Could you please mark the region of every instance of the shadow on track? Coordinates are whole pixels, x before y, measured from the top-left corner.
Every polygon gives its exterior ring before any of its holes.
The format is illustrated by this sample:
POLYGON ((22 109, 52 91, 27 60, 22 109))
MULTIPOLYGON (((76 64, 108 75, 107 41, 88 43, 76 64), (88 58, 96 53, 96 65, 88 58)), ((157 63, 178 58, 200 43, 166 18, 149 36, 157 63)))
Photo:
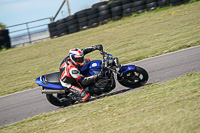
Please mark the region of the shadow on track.
MULTIPOLYGON (((135 86, 131 88, 125 89, 110 93, 106 94, 103 94, 99 96, 93 97, 87 102, 89 102, 96 101, 94 100, 98 99, 111 96, 116 95, 122 94, 129 91, 134 90, 135 91, 140 89, 144 87, 152 84, 153 83, 150 83, 146 84, 142 86, 135 86)), ((80 104, 82 104, 78 102, 75 103, 71 105, 67 106, 64 107, 67 107, 74 105, 80 104)), ((62 108, 63 108, 63 107, 59 107, 62 108)))
POLYGON ((92 98, 91 98, 89 102, 91 101, 95 101, 94 100, 102 98, 111 96, 125 93, 126 92, 133 90, 135 91, 140 89, 145 86, 153 84, 151 83, 147 83, 149 84, 145 84, 144 86, 135 86, 131 88, 125 89, 110 93, 106 94, 103 94, 99 96, 92 98))

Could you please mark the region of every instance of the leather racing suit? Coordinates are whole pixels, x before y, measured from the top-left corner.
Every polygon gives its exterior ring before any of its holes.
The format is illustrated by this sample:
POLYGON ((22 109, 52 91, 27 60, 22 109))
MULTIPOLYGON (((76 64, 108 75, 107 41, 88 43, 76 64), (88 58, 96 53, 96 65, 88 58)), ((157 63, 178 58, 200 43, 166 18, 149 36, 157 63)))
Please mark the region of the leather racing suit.
MULTIPOLYGON (((95 80, 98 76, 98 74, 93 76, 85 77, 80 73, 80 70, 84 64, 85 65, 87 62, 91 61, 87 58, 85 58, 83 63, 81 64, 83 65, 77 65, 71 61, 70 57, 68 55, 61 63, 60 68, 61 78, 60 80, 62 85, 65 89, 69 89, 70 91, 71 92, 76 95, 78 101, 83 102, 88 101, 91 97, 89 93, 87 92, 88 90, 83 88, 82 86, 85 85, 87 85, 95 81, 95 80)), ((83 49, 82 50, 83 54, 85 55, 95 50, 101 50, 94 46, 90 47, 87 48, 83 49)))

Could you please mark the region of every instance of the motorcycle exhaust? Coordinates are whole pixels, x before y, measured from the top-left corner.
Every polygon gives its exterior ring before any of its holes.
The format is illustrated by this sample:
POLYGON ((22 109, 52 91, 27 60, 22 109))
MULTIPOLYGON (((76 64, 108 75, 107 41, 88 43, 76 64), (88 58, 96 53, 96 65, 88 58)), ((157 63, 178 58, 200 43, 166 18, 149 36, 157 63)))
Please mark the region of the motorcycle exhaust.
POLYGON ((65 90, 57 90, 47 89, 43 89, 42 92, 42 94, 64 94, 65 92, 65 90))

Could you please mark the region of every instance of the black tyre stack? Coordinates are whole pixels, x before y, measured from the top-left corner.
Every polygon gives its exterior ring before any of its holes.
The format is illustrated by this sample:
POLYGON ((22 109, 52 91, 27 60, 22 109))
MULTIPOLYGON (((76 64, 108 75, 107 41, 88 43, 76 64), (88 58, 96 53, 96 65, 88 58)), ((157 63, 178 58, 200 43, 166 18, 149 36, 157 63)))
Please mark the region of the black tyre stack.
POLYGON ((91 9, 87 11, 89 22, 88 26, 89 24, 89 28, 93 28, 99 26, 99 16, 98 7, 95 7, 91 8, 91 9))
POLYGON ((92 5, 92 8, 98 8, 100 6, 108 4, 108 1, 103 1, 105 2, 100 2, 92 5))
POLYGON ((170 5, 170 1, 168 0, 158 0, 158 7, 162 8, 165 7, 169 6, 170 5))
POLYGON ((115 20, 113 21, 121 19, 123 15, 123 10, 121 1, 118 1, 114 2, 110 4, 112 17, 112 20, 115 20))
POLYGON ((183 1, 181 0, 170 0, 171 5, 173 6, 177 6, 183 4, 183 1))
POLYGON ((134 12, 137 14, 144 12, 146 9, 146 0, 133 0, 133 4, 134 12))
POLYGON ((183 2, 184 4, 190 2, 190 0, 183 0, 183 2))
POLYGON ((6 30, 0 30, 0 49, 7 48, 11 48, 11 43, 9 33, 9 31, 5 29, 6 30))
POLYGON ((77 32, 80 30, 79 25, 78 19, 77 19, 76 15, 70 15, 72 16, 68 16, 65 20, 67 24, 68 30, 68 32, 69 34, 77 32))
POLYGON ((108 23, 111 19, 112 16, 111 15, 110 5, 103 5, 98 7, 99 17, 100 24, 104 24, 108 23))
POLYGON ((89 21, 87 11, 90 9, 86 9, 81 11, 80 11, 75 14, 77 17, 79 24, 79 26, 80 30, 84 30, 88 29, 88 27, 89 21))
POLYGON ((121 0, 123 11, 123 15, 124 17, 129 16, 131 16, 133 13, 133 1, 131 0, 121 0))
POLYGON ((58 36, 62 36, 68 34, 68 27, 66 21, 66 19, 61 19, 57 21, 56 24, 57 34, 58 36))
POLYGON ((93 7, 89 10, 88 10, 87 14, 88 13, 89 24, 89 28, 93 28, 99 26, 100 22, 99 24, 99 16, 98 7, 93 7))
POLYGON ((157 0, 146 0, 146 10, 148 11, 152 11, 156 9, 157 7, 157 0))
POLYGON ((55 22, 48 24, 48 26, 51 39, 52 38, 59 36, 58 35, 57 31, 56 22, 55 22))
POLYGON ((187 3, 191 0, 115 0, 117 1, 112 0, 115 1, 109 4, 108 5, 108 1, 106 2, 102 2, 94 4, 90 9, 80 10, 82 11, 77 12, 73 15, 69 16, 68 17, 57 21, 48 25, 50 33, 51 38, 77 32, 81 30, 85 30, 89 28, 93 28, 107 23, 111 20, 118 20, 122 18, 123 17, 130 16, 134 13, 138 14, 143 12, 146 11, 150 11, 154 10, 158 7, 162 8, 163 7, 169 6, 170 4, 173 6, 179 5, 183 3, 187 3))

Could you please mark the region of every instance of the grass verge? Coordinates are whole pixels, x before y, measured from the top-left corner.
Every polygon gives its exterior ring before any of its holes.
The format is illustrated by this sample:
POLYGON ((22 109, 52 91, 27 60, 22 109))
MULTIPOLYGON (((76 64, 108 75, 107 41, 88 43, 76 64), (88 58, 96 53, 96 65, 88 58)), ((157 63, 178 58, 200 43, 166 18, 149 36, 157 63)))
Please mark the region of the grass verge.
MULTIPOLYGON (((15 48, 4 51, 0 51, 0 90, 0 95, 4 95, 23 90, 36 87, 35 79, 41 75, 57 71, 59 70, 59 65, 63 58, 68 55, 68 50, 72 48, 83 48, 98 44, 102 44, 108 46, 108 51, 119 58, 121 63, 126 63, 150 57, 155 56, 200 44, 200 2, 196 2, 191 4, 174 7, 166 10, 144 14, 136 17, 131 17, 118 21, 114 23, 108 24, 84 31, 39 43, 24 47, 15 48)), ((92 59, 101 59, 98 51, 86 56, 92 59)))
POLYGON ((36 116, 32 118, 19 122, 10 126, 0 128, 1 133, 16 133, 18 132, 23 133, 38 132, 36 133, 53 132, 59 132, 63 133, 70 132, 79 132, 83 133, 90 132, 100 133, 104 132, 131 133, 145 132, 180 133, 185 133, 187 132, 198 133, 200 129, 200 118, 199 114, 200 108, 200 73, 195 73, 184 76, 162 84, 154 84, 147 86, 140 90, 116 96, 112 96, 96 100, 92 102, 82 104, 66 108, 62 110, 57 112, 53 112, 41 115, 36 116))

